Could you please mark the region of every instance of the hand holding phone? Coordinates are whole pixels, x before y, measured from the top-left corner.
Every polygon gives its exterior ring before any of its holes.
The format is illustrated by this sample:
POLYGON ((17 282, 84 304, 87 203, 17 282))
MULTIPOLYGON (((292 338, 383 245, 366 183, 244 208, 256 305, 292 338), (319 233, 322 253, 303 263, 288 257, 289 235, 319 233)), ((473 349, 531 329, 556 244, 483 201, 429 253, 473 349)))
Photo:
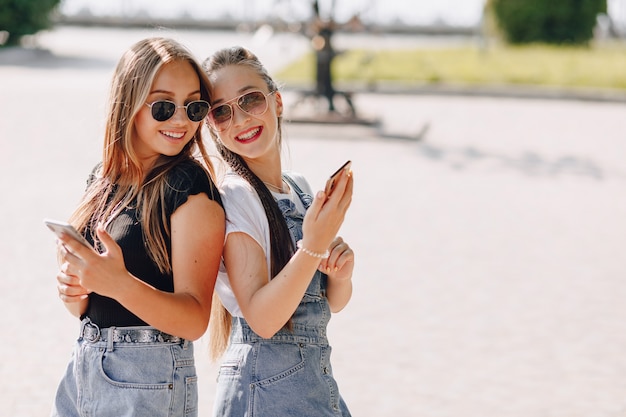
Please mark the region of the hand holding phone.
POLYGON ((348 170, 349 170, 351 166, 351 160, 348 160, 336 171, 330 176, 326 183, 325 190, 326 195, 329 196, 331 193, 339 176, 343 169, 348 170))
POLYGON ((62 233, 69 235, 82 244, 90 248, 93 247, 89 243, 73 226, 66 222, 56 220, 48 219, 44 219, 44 222, 48 228, 52 231, 59 237, 60 237, 62 233))

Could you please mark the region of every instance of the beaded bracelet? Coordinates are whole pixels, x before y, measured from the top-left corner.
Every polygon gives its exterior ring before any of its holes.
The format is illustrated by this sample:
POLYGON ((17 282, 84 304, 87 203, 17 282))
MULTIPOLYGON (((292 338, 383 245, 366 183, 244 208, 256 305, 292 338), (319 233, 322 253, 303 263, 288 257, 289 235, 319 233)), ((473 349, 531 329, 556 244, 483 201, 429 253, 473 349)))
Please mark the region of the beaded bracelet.
POLYGON ((329 257, 330 255, 329 251, 327 249, 326 251, 322 253, 314 252, 310 250, 303 246, 302 241, 303 240, 299 240, 297 243, 297 247, 303 251, 306 254, 312 257, 316 258, 325 259, 329 257))

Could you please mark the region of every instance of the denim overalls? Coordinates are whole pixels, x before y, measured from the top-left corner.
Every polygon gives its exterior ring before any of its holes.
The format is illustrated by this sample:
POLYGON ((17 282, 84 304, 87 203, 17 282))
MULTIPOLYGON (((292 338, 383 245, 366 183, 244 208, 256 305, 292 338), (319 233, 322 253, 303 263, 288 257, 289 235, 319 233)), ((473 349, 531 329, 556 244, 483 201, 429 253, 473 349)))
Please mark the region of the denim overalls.
MULTIPOLYGON (((317 270, 292 318, 292 330, 282 329, 269 339, 265 339, 254 333, 243 318, 233 317, 230 343, 220 368, 213 416, 220 417, 278 417, 351 416, 340 394, 332 373, 330 361, 331 348, 328 343, 326 330, 331 314, 326 295, 326 275, 317 270)), ((302 216, 289 207, 293 203, 282 199, 279 204, 288 223, 292 236, 296 241, 302 238, 302 216)), ((289 178, 285 178, 297 193, 306 208, 311 204, 312 198, 306 194, 289 178)))

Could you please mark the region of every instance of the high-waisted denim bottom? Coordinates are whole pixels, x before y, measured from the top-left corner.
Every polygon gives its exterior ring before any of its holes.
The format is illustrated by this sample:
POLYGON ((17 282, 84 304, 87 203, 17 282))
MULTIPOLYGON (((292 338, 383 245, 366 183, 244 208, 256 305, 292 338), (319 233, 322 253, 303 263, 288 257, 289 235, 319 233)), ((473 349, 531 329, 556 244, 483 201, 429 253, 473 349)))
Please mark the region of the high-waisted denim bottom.
POLYGON ((321 281, 327 277, 317 272, 292 319, 292 330, 282 330, 268 340, 254 333, 243 318, 233 318, 230 343, 220 368, 214 410, 214 417, 293 417, 351 416, 339 393, 337 384, 333 376, 330 360, 331 350, 326 335, 326 328, 331 314, 321 281))
POLYGON ((99 329, 85 318, 81 326, 81 334, 74 348, 70 363, 57 391, 52 416, 71 417, 172 416, 197 416, 198 391, 196 371, 194 361, 193 345, 189 342, 163 334, 150 327, 124 327, 115 329, 116 335, 121 333, 123 341, 117 341, 120 337, 114 338, 110 329, 99 329), (90 337, 85 337, 85 327, 98 330, 90 332, 90 337), (143 340, 137 340, 136 335, 142 336, 143 340))

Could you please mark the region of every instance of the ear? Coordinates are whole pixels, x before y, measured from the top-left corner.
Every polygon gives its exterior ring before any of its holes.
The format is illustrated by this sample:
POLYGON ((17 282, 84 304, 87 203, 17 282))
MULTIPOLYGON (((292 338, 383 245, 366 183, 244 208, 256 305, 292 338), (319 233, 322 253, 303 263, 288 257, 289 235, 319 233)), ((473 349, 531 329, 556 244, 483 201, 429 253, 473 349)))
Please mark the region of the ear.
POLYGON ((276 102, 276 113, 278 117, 282 116, 283 112, 283 107, 282 96, 280 92, 278 91, 277 90, 274 94, 276 102))

